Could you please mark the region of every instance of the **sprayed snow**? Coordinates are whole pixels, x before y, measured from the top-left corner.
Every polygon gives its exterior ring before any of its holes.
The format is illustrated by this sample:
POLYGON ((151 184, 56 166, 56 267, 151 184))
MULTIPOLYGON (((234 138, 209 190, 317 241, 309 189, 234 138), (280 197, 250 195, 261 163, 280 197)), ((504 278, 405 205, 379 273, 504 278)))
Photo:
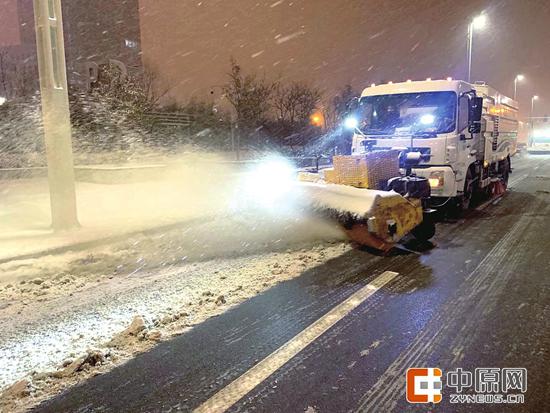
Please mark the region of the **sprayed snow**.
MULTIPOLYGON (((260 239, 249 238, 250 232, 233 231, 243 237, 243 242, 265 242, 285 236, 279 229, 289 227, 293 221, 303 222, 306 227, 309 218, 287 198, 290 176, 274 175, 260 164, 244 165, 220 161, 217 157, 204 158, 195 156, 187 156, 180 159, 171 159, 163 171, 147 171, 148 181, 118 184, 108 184, 80 182, 76 185, 79 217, 82 229, 54 235, 50 229, 49 198, 46 179, 0 181, 0 259, 27 254, 108 237, 116 237, 161 226, 171 225, 203 220, 207 222, 213 218, 219 219, 223 226, 232 226, 231 222, 244 221, 244 228, 256 227, 255 234, 262 234, 260 239)), ((228 238, 208 240, 208 230, 193 232, 195 239, 204 246, 206 255, 227 249, 228 238)), ((303 231, 311 239, 325 239, 323 232, 330 238, 337 235, 333 225, 322 223, 311 230, 303 231)), ((131 182, 135 179, 131 168, 124 172, 124 180, 131 182)), ((182 240, 182 246, 194 253, 190 239, 182 240)), ((241 245, 236 235, 230 240, 235 245, 241 245)))

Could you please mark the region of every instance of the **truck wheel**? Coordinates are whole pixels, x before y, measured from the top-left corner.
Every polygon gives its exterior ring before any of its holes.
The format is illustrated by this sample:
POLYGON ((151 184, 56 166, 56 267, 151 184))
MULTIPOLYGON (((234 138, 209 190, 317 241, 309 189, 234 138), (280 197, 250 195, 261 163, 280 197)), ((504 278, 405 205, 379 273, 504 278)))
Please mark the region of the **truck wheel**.
POLYGON ((471 168, 469 168, 465 179, 464 190, 463 194, 458 200, 458 206, 461 211, 469 210, 473 196, 475 192, 475 184, 472 173, 471 168))
POLYGON ((502 161, 503 172, 502 175, 502 181, 507 188, 509 179, 510 171, 510 161, 508 158, 502 161))
POLYGON ((425 242, 429 240, 434 236, 436 231, 435 224, 431 218, 427 218, 425 217, 421 224, 420 224, 411 231, 412 234, 418 241, 425 242))

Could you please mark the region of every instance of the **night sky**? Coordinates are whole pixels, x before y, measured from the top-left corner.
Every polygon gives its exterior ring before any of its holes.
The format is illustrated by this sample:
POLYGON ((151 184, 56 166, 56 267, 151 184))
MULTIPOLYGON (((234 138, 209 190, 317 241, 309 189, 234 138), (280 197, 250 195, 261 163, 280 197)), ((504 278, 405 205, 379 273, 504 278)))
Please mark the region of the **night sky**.
POLYGON ((171 96, 177 100, 207 96, 211 88, 224 82, 230 56, 235 56, 245 69, 258 72, 270 78, 282 77, 313 82, 324 89, 327 97, 344 84, 349 83, 359 89, 373 82, 447 77, 466 78, 466 31, 470 19, 481 12, 487 13, 489 23, 485 30, 475 33, 473 79, 486 81, 505 93, 513 94, 513 79, 518 72, 527 77, 519 88, 519 100, 527 116, 532 94, 540 95, 537 114, 544 115, 550 108, 550 0, 443 0, 205 0, 199 1, 163 0, 141 0, 142 44, 145 62, 153 62, 165 82, 172 85, 171 96))

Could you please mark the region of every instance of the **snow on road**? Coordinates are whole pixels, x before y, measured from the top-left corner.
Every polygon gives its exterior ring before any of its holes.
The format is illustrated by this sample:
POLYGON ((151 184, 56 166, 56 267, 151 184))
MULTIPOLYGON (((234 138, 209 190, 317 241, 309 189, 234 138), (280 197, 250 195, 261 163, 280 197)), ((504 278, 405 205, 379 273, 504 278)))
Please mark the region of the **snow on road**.
MULTIPOLYGON (((345 252, 349 247, 340 226, 312 215, 295 199, 293 170, 278 160, 268 160, 242 173, 215 165, 201 167, 202 179, 196 180, 197 165, 178 167, 162 179, 144 183, 104 186, 92 184, 80 184, 81 222, 85 230, 107 231, 123 224, 135 229, 128 236, 114 238, 110 243, 81 250, 66 248, 64 253, 0 262, 0 390, 11 389, 14 382, 24 379, 23 387, 30 397, 0 397, 0 409, 23 409, 94 374, 106 371, 154 345, 158 339, 178 334, 244 300, 345 252), (101 362, 72 370, 71 374, 65 374, 67 368, 95 350, 101 352, 101 362), (124 330, 140 315, 146 324, 140 335, 124 336, 124 330), (150 227, 141 228, 146 221, 150 227)), ((17 192, 21 185, 36 185, 35 180, 9 186, 8 224, 25 224, 29 206, 46 205, 44 193, 28 201, 28 190, 17 192)), ((25 233, 25 237, 4 236, 4 244, 9 241, 17 251, 38 242, 34 235, 25 233)), ((41 226, 48 220, 42 217, 41 226)), ((73 237, 72 233, 59 236, 73 237)))
MULTIPOLYGON (((323 242, 314 231, 305 236, 306 228, 316 227, 310 223, 295 234, 289 233, 284 238, 285 226, 280 223, 254 223, 255 232, 242 223, 225 219, 221 222, 202 223, 196 228, 190 227, 152 236, 141 235, 123 242, 79 252, 68 252, 62 255, 0 264, 0 323, 3 327, 0 339, 0 388, 4 388, 25 376, 33 382, 33 397, 39 399, 75 381, 47 377, 43 383, 32 379, 38 373, 56 370, 93 349, 106 349, 106 343, 127 327, 135 316, 142 315, 148 329, 158 331, 165 337, 181 333, 195 324, 269 288, 279 282, 299 275, 305 271, 345 252, 350 247, 336 236, 323 242), (214 234, 211 225, 223 228, 205 250, 197 238, 202 233, 214 234), (281 237, 266 238, 273 234, 275 224, 281 228, 281 237), (241 244, 233 243, 240 238, 241 244)), ((111 358, 112 367, 155 344, 144 339, 110 351, 117 356, 111 358)))

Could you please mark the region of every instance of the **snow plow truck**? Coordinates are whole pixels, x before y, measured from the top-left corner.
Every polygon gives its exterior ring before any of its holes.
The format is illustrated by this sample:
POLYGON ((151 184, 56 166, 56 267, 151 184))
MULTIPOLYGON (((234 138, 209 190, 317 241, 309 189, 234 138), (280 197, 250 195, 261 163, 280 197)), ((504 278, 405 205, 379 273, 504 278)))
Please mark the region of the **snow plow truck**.
POLYGON ((299 175, 300 189, 313 208, 328 213, 338 219, 352 240, 386 252, 409 233, 422 240, 428 240, 436 233, 432 215, 434 210, 451 204, 461 210, 468 209, 474 195, 482 191, 493 197, 505 191, 511 169, 511 158, 516 152, 518 125, 518 104, 484 83, 471 84, 463 81, 447 79, 441 80, 411 81, 372 86, 364 90, 353 112, 345 121, 345 127, 353 130, 352 153, 348 156, 334 156, 332 167, 320 170, 315 173, 303 172, 299 175))

